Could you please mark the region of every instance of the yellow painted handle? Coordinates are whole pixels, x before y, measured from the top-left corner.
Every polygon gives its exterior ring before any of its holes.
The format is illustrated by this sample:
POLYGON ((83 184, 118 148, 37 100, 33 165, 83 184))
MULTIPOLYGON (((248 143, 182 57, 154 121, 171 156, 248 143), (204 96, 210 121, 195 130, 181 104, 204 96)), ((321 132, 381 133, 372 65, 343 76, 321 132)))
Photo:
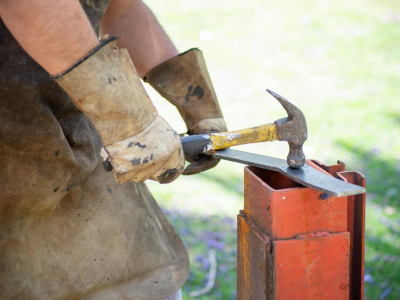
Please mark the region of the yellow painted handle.
POLYGON ((279 140, 279 137, 276 124, 267 124, 264 125, 248 129, 219 133, 211 133, 210 138, 213 145, 214 150, 224 149, 232 146, 239 145, 269 141, 279 140))

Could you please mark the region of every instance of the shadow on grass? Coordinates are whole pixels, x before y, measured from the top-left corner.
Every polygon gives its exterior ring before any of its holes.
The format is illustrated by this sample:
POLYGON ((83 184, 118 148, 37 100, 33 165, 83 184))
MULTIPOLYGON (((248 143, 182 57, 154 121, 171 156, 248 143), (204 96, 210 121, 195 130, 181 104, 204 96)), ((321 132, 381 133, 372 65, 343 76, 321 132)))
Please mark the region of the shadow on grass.
POLYGON ((393 159, 385 159, 381 157, 379 148, 367 150, 360 146, 355 145, 342 141, 338 141, 337 144, 342 148, 351 153, 354 158, 354 163, 359 167, 359 171, 366 176, 367 184, 367 192, 373 194, 373 201, 383 205, 389 205, 400 209, 399 193, 400 189, 400 161, 393 159))
POLYGON ((189 278, 182 288, 184 299, 191 299, 188 295, 190 292, 199 290, 205 287, 207 283, 210 266, 210 262, 208 258, 209 251, 212 249, 216 251, 217 267, 217 272, 214 286, 210 292, 195 298, 200 300, 213 299, 223 299, 225 300, 236 299, 236 258, 237 254, 236 229, 236 220, 229 218, 223 218, 215 216, 201 216, 192 214, 188 214, 180 211, 173 211, 163 210, 166 215, 180 236, 189 252, 191 267, 189 278))
POLYGON ((399 199, 400 183, 400 161, 393 159, 385 159, 380 155, 380 151, 378 147, 372 149, 366 150, 364 145, 357 145, 343 141, 337 141, 338 146, 351 153, 353 164, 359 166, 358 170, 366 176, 367 186, 367 200, 366 236, 365 283, 365 291, 366 299, 400 299, 400 203, 399 199))
POLYGON ((370 257, 365 260, 365 292, 367 299, 399 299, 400 291, 400 279, 399 275, 400 267, 400 262, 399 249, 392 244, 384 241, 379 237, 371 236, 367 234, 366 239, 366 255, 370 257), (374 255, 370 255, 369 251, 374 255))

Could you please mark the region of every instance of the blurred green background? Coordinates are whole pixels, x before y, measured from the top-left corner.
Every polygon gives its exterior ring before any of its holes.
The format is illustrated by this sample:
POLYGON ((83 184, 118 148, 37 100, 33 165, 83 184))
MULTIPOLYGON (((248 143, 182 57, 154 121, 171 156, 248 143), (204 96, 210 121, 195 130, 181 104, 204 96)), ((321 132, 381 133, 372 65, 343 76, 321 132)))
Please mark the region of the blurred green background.
MULTIPOLYGON (((302 109, 307 119, 309 138, 305 145, 305 155, 327 164, 334 164, 338 158, 346 163, 346 169, 360 171, 367 176, 367 196, 365 286, 366 299, 400 299, 400 100, 400 2, 389 0, 285 0, 246 0, 191 0, 147 0, 149 5, 181 52, 196 46, 204 52, 212 79, 229 129, 234 130, 268 123, 285 116, 285 112, 275 99, 264 92, 268 88, 280 94, 302 109)), ((184 299, 190 299, 189 293, 202 288, 206 285, 210 267, 209 250, 216 250, 217 276, 213 290, 196 299, 236 299, 236 215, 243 206, 243 166, 223 161, 213 170, 194 176, 182 176, 172 184, 160 185, 150 181, 149 187, 182 238, 189 251, 192 264, 189 280, 183 287, 184 299)), ((186 132, 177 110, 146 86, 160 113, 178 132, 186 132)), ((283 158, 287 155, 288 147, 283 141, 238 147, 242 150, 283 158)))

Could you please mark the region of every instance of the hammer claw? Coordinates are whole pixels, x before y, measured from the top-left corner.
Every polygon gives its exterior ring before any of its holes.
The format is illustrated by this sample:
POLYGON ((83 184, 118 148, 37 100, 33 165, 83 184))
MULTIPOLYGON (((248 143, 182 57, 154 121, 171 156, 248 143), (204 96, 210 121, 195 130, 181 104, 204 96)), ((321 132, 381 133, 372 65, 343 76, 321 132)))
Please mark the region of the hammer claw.
POLYGON ((289 144, 289 153, 287 159, 288 165, 293 168, 299 168, 303 166, 305 162, 305 156, 302 150, 302 144, 306 141, 307 137, 307 129, 305 117, 301 110, 294 105, 283 97, 276 93, 268 89, 266 90, 275 98, 276 98, 286 111, 288 115, 288 117, 274 121, 278 128, 279 140, 282 141, 287 141, 289 144))
POLYGON ((303 113, 294 105, 286 99, 280 95, 268 89, 267 88, 267 92, 269 92, 273 97, 279 101, 279 102, 283 107, 286 111, 288 115, 287 121, 293 120, 293 117, 299 115, 304 117, 303 113))

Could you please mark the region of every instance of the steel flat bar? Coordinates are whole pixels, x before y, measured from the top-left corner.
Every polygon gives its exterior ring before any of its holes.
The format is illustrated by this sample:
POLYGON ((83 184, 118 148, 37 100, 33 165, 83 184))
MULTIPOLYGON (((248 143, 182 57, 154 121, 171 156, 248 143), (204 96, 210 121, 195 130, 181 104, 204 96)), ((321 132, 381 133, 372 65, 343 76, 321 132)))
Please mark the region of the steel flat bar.
POLYGON ((342 181, 319 171, 308 165, 304 165, 302 168, 294 169, 288 167, 286 160, 236 150, 226 149, 221 151, 205 153, 217 158, 240 163, 260 168, 276 171, 281 173, 295 181, 303 185, 336 197, 340 197, 365 193, 366 189, 363 187, 342 181))

